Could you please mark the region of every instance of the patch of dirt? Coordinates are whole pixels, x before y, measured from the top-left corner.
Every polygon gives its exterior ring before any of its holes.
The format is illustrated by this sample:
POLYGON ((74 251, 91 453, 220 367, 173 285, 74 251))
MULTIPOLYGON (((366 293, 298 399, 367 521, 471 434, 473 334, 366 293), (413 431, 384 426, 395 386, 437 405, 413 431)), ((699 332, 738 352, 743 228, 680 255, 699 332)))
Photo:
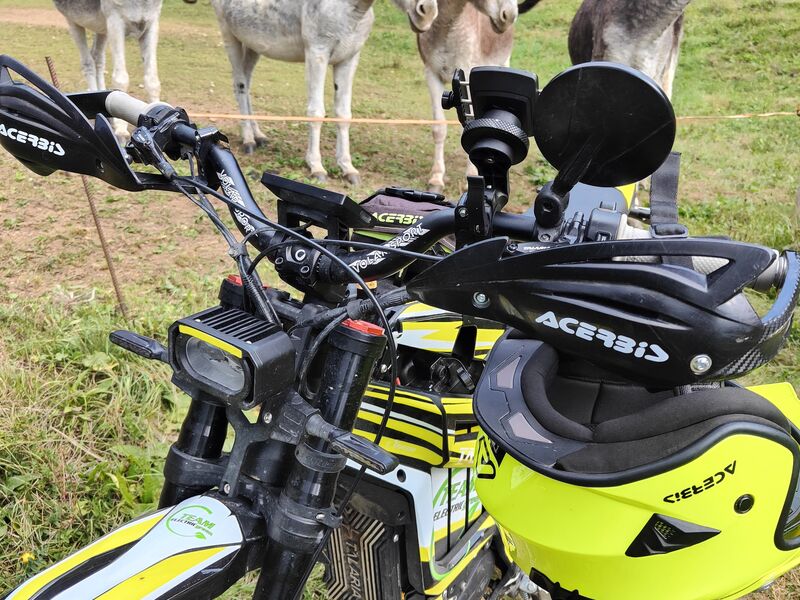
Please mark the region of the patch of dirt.
MULTIPOLYGON (((49 27, 68 30, 68 24, 64 16, 57 9, 6 7, 0 13, 0 22, 10 24, 39 27, 49 27)), ((175 22, 162 20, 160 24, 160 32, 175 35, 198 35, 205 37, 212 33, 208 29, 175 22)))
MULTIPOLYGON (((57 173, 43 179, 29 172, 5 153, 0 153, 0 170, 7 182, 0 195, 0 293, 18 293, 27 297, 35 297, 62 289, 75 292, 95 287, 108 296, 113 293, 108 271, 79 175, 57 173)), ((211 224, 194 205, 176 194, 146 192, 131 194, 111 188, 102 182, 92 179, 91 184, 102 224, 123 291, 129 295, 155 281, 164 281, 165 275, 176 285, 204 274, 223 273, 234 270, 223 241, 211 224)))
POLYGON ((3 9, 0 15, 0 22, 23 25, 33 26, 52 27, 63 29, 68 29, 67 21, 61 13, 54 9, 8 7, 3 9))

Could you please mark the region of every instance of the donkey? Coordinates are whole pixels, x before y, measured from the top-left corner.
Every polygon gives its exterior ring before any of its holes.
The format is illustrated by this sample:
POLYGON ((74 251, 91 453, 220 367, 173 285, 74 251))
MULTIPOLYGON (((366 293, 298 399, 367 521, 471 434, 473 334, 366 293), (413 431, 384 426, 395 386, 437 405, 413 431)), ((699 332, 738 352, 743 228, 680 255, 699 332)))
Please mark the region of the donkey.
POLYGON ((667 95, 671 97, 683 31, 683 12, 691 0, 584 0, 572 22, 569 33, 569 52, 573 64, 594 60, 605 60, 626 64, 647 74, 659 84, 667 95))
MULTIPOLYGON (((150 102, 159 100, 161 86, 157 70, 156 48, 158 43, 159 19, 163 0, 54 0, 55 6, 67 19, 71 35, 80 53, 82 70, 90 91, 105 89, 105 52, 106 42, 110 45, 112 57, 112 86, 127 92, 129 80, 125 59, 125 36, 130 35, 138 39, 144 65, 144 86, 150 102), (93 45, 90 51, 87 41, 87 29, 95 34, 93 45)), ((114 128, 118 138, 127 137, 127 125, 118 119, 114 128)))
MULTIPOLYGON (((424 71, 431 99, 434 120, 445 120, 444 113, 441 103, 442 94, 457 68, 462 68, 467 74, 474 66, 491 65, 509 66, 513 43, 513 25, 520 11, 524 13, 535 5, 535 1, 527 0, 517 5, 517 0, 439 0, 439 15, 429 30, 417 35, 419 52, 424 65, 424 71)), ((447 132, 447 124, 434 124, 432 128, 434 143, 434 160, 428 186, 431 191, 441 191, 444 187, 445 164, 444 159, 444 145, 447 132)), ((471 164, 468 171, 473 172, 471 164)))
MULTIPOLYGON (((362 47, 369 35, 374 21, 373 0, 211 0, 217 16, 226 50, 232 67, 234 93, 242 115, 252 115, 250 88, 253 71, 260 55, 279 60, 305 63, 308 102, 307 115, 313 117, 325 117, 324 90, 327 67, 332 64, 335 90, 334 108, 336 117, 347 119, 351 117, 352 86, 362 47)), ((412 29, 421 32, 428 30, 437 18, 437 0, 393 0, 408 16, 412 29)), ((354 185, 360 182, 359 173, 352 163, 349 140, 349 122, 338 123, 336 159, 347 181, 354 185)), ((306 158, 313 179, 324 182, 328 175, 322 163, 320 149, 321 122, 311 122, 306 158)), ((245 153, 251 153, 267 139, 254 120, 244 120, 241 125, 245 153)))

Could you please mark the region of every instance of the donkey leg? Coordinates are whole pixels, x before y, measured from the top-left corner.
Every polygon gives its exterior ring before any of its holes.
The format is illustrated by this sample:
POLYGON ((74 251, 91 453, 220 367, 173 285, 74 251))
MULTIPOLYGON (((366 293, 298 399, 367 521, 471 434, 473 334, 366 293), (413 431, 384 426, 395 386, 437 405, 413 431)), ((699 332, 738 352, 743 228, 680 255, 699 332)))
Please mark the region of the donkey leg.
POLYGON ((155 102, 160 99, 161 85, 158 74, 157 61, 157 50, 159 30, 159 21, 156 17, 146 28, 139 41, 140 50, 144 68, 144 86, 150 102, 155 102))
MULTIPOLYGON (((430 178, 428 182, 428 188, 430 191, 441 192, 444 188, 445 163, 444 160, 444 145, 448 127, 444 124, 437 124, 432 126, 432 130, 434 143, 434 160, 430 178)), ((438 77, 430 69, 426 68, 425 75, 432 103, 433 115, 433 120, 445 120, 444 111, 441 105, 441 100, 444 89, 444 85, 438 77)))
MULTIPOLYGON (((308 100, 307 115, 311 117, 325 117, 324 94, 324 86, 329 57, 327 49, 316 50, 312 48, 306 48, 305 55, 305 66, 308 100)), ((306 157, 306 162, 310 169, 312 178, 322 182, 327 181, 327 172, 322 164, 320 148, 320 142, 322 122, 311 122, 309 126, 309 139, 306 157)))
MULTIPOLYGON (((336 117, 348 119, 352 117, 351 107, 352 99, 352 87, 359 60, 360 52, 346 60, 334 65, 335 112, 336 117)), ((348 182, 352 185, 358 185, 361 180, 359 173, 352 163, 349 134, 350 123, 338 123, 336 154, 338 164, 348 182)))
POLYGON ((96 74, 96 67, 95 60, 89 49, 86 38, 86 32, 84 28, 69 20, 69 30, 75 44, 79 52, 81 63, 81 70, 86 80, 87 86, 89 91, 94 91, 99 89, 96 74))
POLYGON ((95 66, 96 80, 98 89, 102 90, 106 89, 105 76, 106 59, 105 54, 107 39, 107 35, 104 33, 96 33, 91 51, 95 66))
POLYGON ((671 99, 674 80, 677 68, 683 34, 683 15, 673 24, 670 49, 665 68, 662 81, 662 87, 667 96, 671 99))
MULTIPOLYGON (((246 98, 247 106, 247 110, 246 114, 253 115, 252 103, 252 99, 250 91, 252 86, 252 78, 255 67, 260 57, 258 53, 248 48, 244 48, 243 59, 243 72, 246 82, 246 87, 248 91, 246 98)), ((265 146, 268 140, 267 136, 261 131, 257 121, 251 120, 249 122, 257 146, 265 146)))
MULTIPOLYGON (((127 91, 129 84, 129 76, 126 68, 125 53, 125 25, 121 16, 117 15, 111 15, 107 20, 107 35, 112 57, 112 87, 122 91, 127 91)), ((114 119, 114 125, 115 135, 121 143, 125 142, 129 136, 127 124, 120 119, 114 119)))
MULTIPOLYGON (((245 50, 244 45, 223 27, 221 32, 226 50, 232 69, 233 91, 239 108, 240 114, 245 115, 250 114, 249 109, 250 102, 249 97, 249 84, 243 70, 245 50)), ((256 147, 251 121, 243 120, 241 124, 242 140, 245 154, 252 154, 256 147)))

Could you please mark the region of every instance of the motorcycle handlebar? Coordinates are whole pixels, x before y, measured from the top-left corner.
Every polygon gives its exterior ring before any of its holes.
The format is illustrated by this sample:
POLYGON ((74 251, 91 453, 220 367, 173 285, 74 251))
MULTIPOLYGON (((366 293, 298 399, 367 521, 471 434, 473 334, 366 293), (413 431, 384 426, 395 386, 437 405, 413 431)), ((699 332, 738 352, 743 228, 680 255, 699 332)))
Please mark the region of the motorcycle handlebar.
MULTIPOLYGON (((432 214, 382 245, 418 252, 426 251, 442 238, 454 232, 455 222, 454 212, 442 210, 432 214)), ((349 266, 368 279, 378 279, 395 273, 409 265, 414 260, 401 255, 376 249, 348 253, 343 257, 349 266)), ((140 118, 159 105, 172 108, 168 103, 159 102, 147 103, 121 91, 111 91, 105 99, 105 107, 110 116, 137 125, 140 118)), ((535 241, 536 222, 533 217, 499 212, 492 219, 493 235, 506 236, 522 241, 535 241)), ((775 250, 776 260, 749 286, 759 291, 767 291, 773 287, 780 288, 784 283, 788 261, 775 250)), ((351 277, 340 265, 322 256, 317 272, 323 280, 330 282, 348 281, 351 277)), ((724 259, 709 257, 692 257, 693 268, 702 274, 709 274, 725 265, 724 259)), ((629 226, 623 221, 616 239, 639 239, 652 237, 649 231, 629 226)), ((187 143, 193 142, 196 132, 195 128, 178 123, 172 135, 187 143)), ((647 262, 650 257, 630 257, 631 260, 647 262)))
MULTIPOLYGON (((453 211, 441 210, 426 217, 416 224, 382 245, 388 248, 400 248, 417 252, 425 252, 444 236, 453 233, 455 222, 453 211)), ((349 252, 341 257, 349 266, 368 279, 379 279, 395 273, 410 264, 415 259, 376 249, 365 251, 349 252)), ((535 241, 536 220, 531 216, 497 212, 492 220, 493 236, 506 236, 519 241, 535 241)), ((775 288, 781 288, 786 280, 787 258, 774 249, 775 259, 750 285, 752 289, 763 292, 775 288)), ((337 283, 349 280, 349 274, 337 264, 322 259, 318 273, 326 282, 337 283)), ((704 256, 691 257, 693 269, 706 276, 727 265, 726 259, 704 256)), ((616 239, 652 239, 651 231, 630 226, 624 222, 617 232, 616 239)), ((642 256, 631 256, 618 259, 630 262, 659 262, 658 257, 642 256)))

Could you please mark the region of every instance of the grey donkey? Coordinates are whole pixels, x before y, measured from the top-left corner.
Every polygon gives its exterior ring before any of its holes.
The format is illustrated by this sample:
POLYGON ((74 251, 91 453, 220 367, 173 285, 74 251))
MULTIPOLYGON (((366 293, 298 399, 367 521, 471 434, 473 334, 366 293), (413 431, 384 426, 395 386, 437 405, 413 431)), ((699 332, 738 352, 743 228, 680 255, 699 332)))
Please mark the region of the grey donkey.
POLYGON ((594 60, 604 60, 626 64, 647 74, 659 84, 667 95, 671 97, 683 31, 684 10, 691 0, 584 0, 572 22, 569 34, 569 52, 573 64, 594 60))
MULTIPOLYGON (((125 59, 125 36, 129 35, 138 39, 144 66, 144 86, 150 102, 159 100, 161 87, 157 69, 156 51, 158 40, 160 14, 163 0, 54 0, 55 7, 67 18, 71 34, 80 54, 82 70, 90 91, 105 88, 105 52, 106 42, 110 46, 112 58, 112 87, 127 92, 129 80, 125 59), (87 30, 95 33, 94 41, 90 50, 87 39, 87 30)), ((127 125, 117 119, 115 126, 116 135, 121 139, 127 136, 127 125)))
MULTIPOLYGON (((535 3, 528 0, 517 5, 517 0, 438 0, 439 14, 429 31, 418 33, 418 49, 423 62, 435 120, 444 120, 445 116, 441 104, 442 93, 451 80, 455 70, 461 67, 467 74, 474 66, 489 65, 508 66, 513 48, 513 26, 519 13, 529 10, 535 3)), ((432 126, 434 142, 434 161, 428 184, 430 190, 439 191, 443 190, 445 173, 444 150, 447 128, 444 123, 432 126)), ((474 172, 474 167, 470 166, 469 172, 474 172)))
MULTIPOLYGON (((260 56, 291 62, 304 62, 307 87, 307 116, 325 117, 324 90, 327 67, 332 64, 335 90, 334 107, 336 117, 351 118, 352 86, 361 50, 369 35, 374 21, 373 0, 212 0, 232 69, 234 93, 242 115, 253 115, 250 90, 253 71, 260 56)), ((437 0, 393 0, 396 5, 407 13, 411 27, 416 31, 426 31, 437 16, 437 0)), ((360 180, 359 173, 352 163, 349 139, 349 123, 337 123, 336 161, 348 182, 356 185, 360 180)), ((313 178, 324 182, 328 175, 322 163, 320 148, 321 122, 311 122, 306 160, 313 178)), ((242 133, 245 152, 250 153, 267 139, 254 120, 243 120, 242 133)))

